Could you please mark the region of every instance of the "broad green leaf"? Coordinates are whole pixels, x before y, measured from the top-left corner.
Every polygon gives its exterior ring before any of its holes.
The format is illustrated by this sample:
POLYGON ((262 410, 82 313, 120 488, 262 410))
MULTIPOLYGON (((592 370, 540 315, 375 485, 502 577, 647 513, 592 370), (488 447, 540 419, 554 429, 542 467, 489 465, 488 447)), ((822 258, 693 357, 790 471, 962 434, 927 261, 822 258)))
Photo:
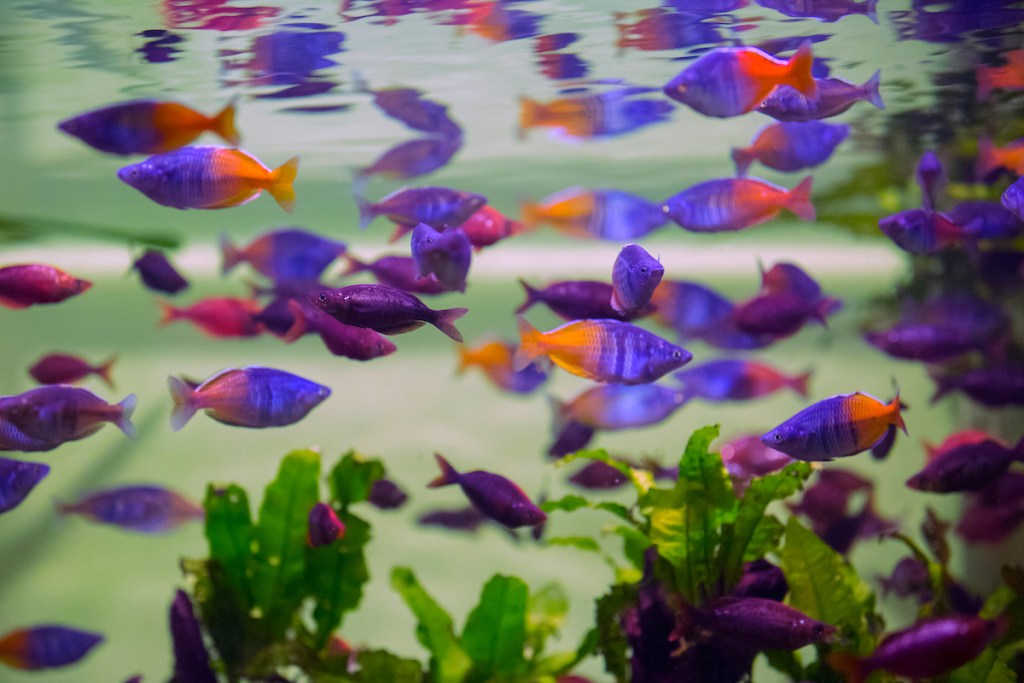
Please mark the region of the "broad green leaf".
POLYGON ((439 606, 420 584, 410 569, 398 567, 392 571, 392 584, 417 618, 417 639, 431 653, 430 668, 430 679, 435 683, 462 683, 471 666, 472 662, 455 638, 451 617, 439 606))
POLYGON ((202 624, 210 636, 227 672, 234 678, 248 660, 252 650, 262 646, 251 629, 248 611, 220 563, 200 560, 182 560, 182 566, 184 573, 192 578, 192 597, 199 610, 202 624))
POLYGON ((421 683, 423 676, 421 664, 417 660, 404 659, 382 650, 361 650, 356 657, 360 668, 354 679, 362 683, 421 683))
POLYGON ((593 552, 601 552, 600 546, 593 538, 582 536, 568 536, 566 537, 554 537, 546 539, 545 543, 550 546, 561 546, 572 547, 581 550, 593 552))
POLYGON ((644 565, 644 553, 650 545, 650 541, 647 536, 633 527, 621 525, 609 530, 613 533, 620 536, 623 540, 623 551, 627 559, 638 569, 643 569, 644 565))
POLYGON ((204 505, 205 511, 205 531, 210 551, 210 559, 220 564, 227 580, 243 600, 247 611, 252 599, 247 571, 251 556, 254 532, 247 495, 244 489, 234 484, 222 488, 209 485, 204 505))
POLYGON ((811 617, 834 626, 851 644, 850 650, 865 656, 873 649, 874 641, 868 627, 868 617, 873 611, 873 600, 870 590, 843 558, 811 531, 800 524, 795 517, 790 517, 786 527, 785 544, 779 551, 782 567, 790 588, 790 605, 811 617))
POLYGON ((547 513, 555 511, 572 512, 581 509, 594 509, 607 511, 625 520, 630 521, 629 510, 621 504, 605 501, 594 503, 581 496, 571 494, 556 500, 546 501, 540 504, 541 509, 547 513))
POLYGON ((272 638, 281 639, 304 595, 306 544, 309 511, 318 502, 318 483, 320 468, 320 459, 318 453, 308 450, 299 450, 288 454, 282 461, 277 478, 267 487, 255 532, 256 550, 253 558, 252 587, 254 609, 266 625, 272 638))
POLYGON ((770 503, 787 498, 800 490, 811 473, 811 467, 807 463, 799 462, 790 465, 780 472, 754 479, 739 502, 735 521, 723 531, 722 552, 722 566, 724 571, 725 591, 731 590, 742 576, 744 562, 748 559, 757 559, 766 552, 774 549, 782 530, 777 520, 772 519, 775 523, 774 528, 765 516, 766 509, 770 503), (755 553, 748 552, 752 544, 756 547, 755 553), (759 539, 758 533, 763 526, 765 530, 759 539))
MULTIPOLYGON (((537 683, 549 676, 554 677, 568 674, 584 659, 594 654, 597 649, 599 636, 597 628, 591 628, 584 636, 575 652, 560 652, 545 657, 539 661, 534 663, 530 672, 531 676, 539 677, 537 683)), ((530 683, 535 683, 531 677, 530 683)))
POLYGON ((611 592, 599 598, 596 602, 596 612, 597 632, 596 649, 604 658, 606 671, 618 681, 628 680, 629 660, 627 654, 628 642, 621 624, 621 617, 625 610, 634 605, 636 598, 636 586, 619 584, 612 587, 611 592))
POLYGON ((526 639, 526 614, 529 597, 528 587, 520 578, 495 575, 484 586, 479 604, 468 616, 461 638, 462 649, 474 662, 467 682, 478 681, 483 682, 493 678, 506 679, 516 677, 524 673, 526 668, 523 651, 526 639))
POLYGON ((767 650, 763 653, 769 665, 774 669, 788 676, 788 680, 799 681, 804 679, 804 673, 799 656, 796 652, 780 650, 767 650))
POLYGON ((602 462, 616 469, 628 478, 633 483, 639 494, 643 494, 653 486, 654 480, 653 475, 647 470, 634 468, 616 459, 603 449, 595 449, 591 450, 582 450, 568 455, 557 462, 560 467, 582 459, 602 462))
POLYGON ((350 450, 342 458, 330 473, 329 484, 333 502, 345 510, 349 505, 366 500, 369 496, 373 483, 384 476, 385 472, 383 464, 378 459, 367 459, 354 450, 350 450))
POLYGON ((995 649, 990 647, 972 661, 956 670, 950 674, 950 683, 1017 683, 1018 677, 1003 659, 999 657, 995 649))
POLYGON ((356 608, 361 600, 363 587, 369 578, 364 553, 364 549, 370 538, 370 527, 368 523, 351 513, 343 512, 338 515, 345 526, 345 536, 328 546, 306 547, 306 583, 309 595, 314 601, 313 619, 316 624, 315 649, 321 649, 339 626, 345 613, 356 608))
POLYGON ((564 591, 559 583, 549 583, 530 595, 527 613, 527 643, 531 653, 531 659, 536 659, 543 651, 547 639, 558 631, 564 623, 568 609, 568 600, 564 591))

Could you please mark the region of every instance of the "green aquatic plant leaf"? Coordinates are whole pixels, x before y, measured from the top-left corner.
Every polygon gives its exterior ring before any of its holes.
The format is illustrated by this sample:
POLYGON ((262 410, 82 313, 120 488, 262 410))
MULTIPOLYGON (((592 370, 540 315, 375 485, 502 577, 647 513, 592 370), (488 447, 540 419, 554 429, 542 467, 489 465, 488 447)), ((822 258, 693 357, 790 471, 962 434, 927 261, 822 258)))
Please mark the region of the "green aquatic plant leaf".
POLYGON ((350 505, 367 500, 374 482, 384 477, 385 471, 383 464, 378 459, 367 459, 353 449, 346 453, 332 470, 328 479, 333 503, 344 510, 350 505))
POLYGON ((628 508, 622 504, 606 501, 594 502, 573 493, 556 500, 545 501, 539 505, 546 514, 555 511, 574 512, 580 509, 593 509, 606 511, 627 521, 631 521, 628 508))
POLYGON ((1019 680, 1017 676, 995 649, 990 647, 985 650, 982 654, 967 664, 952 672, 949 676, 949 683, 1015 683, 1019 680))
POLYGON ((262 641, 258 641, 252 628, 247 606, 243 603, 238 591, 219 563, 207 560, 182 560, 182 570, 191 580, 193 601, 198 608, 201 622, 213 642, 215 650, 230 678, 234 681, 255 650, 262 646, 262 641))
POLYGON ((530 594, 527 610, 526 633, 526 644, 531 653, 531 658, 535 660, 543 652, 548 638, 557 633, 564 623, 569 606, 568 599, 563 588, 557 583, 553 582, 543 586, 536 591, 530 594))
POLYGON ((455 637, 451 618, 424 589, 410 569, 399 567, 392 571, 391 582, 417 619, 417 639, 431 654, 429 672, 431 680, 435 683, 461 683, 471 668, 472 662, 455 637))
POLYGON ((247 492, 238 485, 232 484, 225 487, 208 486, 204 503, 205 513, 205 533, 209 545, 210 559, 220 565, 229 582, 248 607, 252 599, 247 571, 252 554, 252 545, 254 534, 247 492))
POLYGON ((314 647, 319 650, 327 643, 333 631, 339 627, 345 613, 355 609, 360 603, 364 586, 369 579, 369 573, 365 558, 365 547, 371 538, 370 525, 359 517, 347 512, 342 512, 338 515, 345 527, 345 535, 331 545, 306 548, 306 583, 308 595, 314 600, 313 619, 316 625, 314 647))
POLYGON ((638 587, 634 584, 617 584, 611 588, 610 592, 596 600, 596 629, 597 633, 595 646, 596 650, 604 659, 606 671, 618 681, 628 680, 627 673, 629 669, 628 642, 620 621, 624 612, 636 603, 638 587))
POLYGON ((273 639, 282 639, 284 634, 305 594, 306 539, 309 512, 318 501, 318 484, 320 469, 320 454, 310 450, 298 450, 290 453, 283 459, 277 477, 267 488, 260 510, 259 521, 255 531, 255 549, 252 561, 252 588, 254 609, 273 639))
POLYGON ((649 471, 632 467, 615 458, 603 449, 594 449, 577 451, 562 458, 558 462, 558 466, 564 466, 579 460, 593 460, 601 462, 617 470, 631 481, 639 494, 643 494, 654 485, 654 477, 649 471))
POLYGON ((601 552, 601 548, 595 539, 585 536, 568 536, 564 537, 553 537, 545 539, 545 544, 551 546, 557 546, 570 547, 591 552, 601 552))
POLYGON ((484 585, 479 603, 469 615, 461 637, 461 647, 472 661, 471 671, 465 679, 467 683, 514 679, 526 672, 524 652, 529 594, 528 587, 520 578, 496 575, 484 585))
POLYGON ((353 680, 359 683, 421 683, 423 676, 421 664, 415 660, 401 658, 384 650, 360 650, 356 658, 360 669, 353 680))

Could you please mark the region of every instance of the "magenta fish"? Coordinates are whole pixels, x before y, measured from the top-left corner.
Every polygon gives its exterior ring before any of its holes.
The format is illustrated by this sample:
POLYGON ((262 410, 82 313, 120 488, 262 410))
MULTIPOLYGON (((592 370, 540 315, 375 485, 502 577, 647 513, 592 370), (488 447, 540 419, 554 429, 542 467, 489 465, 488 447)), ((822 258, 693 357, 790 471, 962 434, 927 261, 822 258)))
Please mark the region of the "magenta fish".
POLYGON ((465 473, 458 473, 440 454, 434 454, 443 474, 430 483, 429 487, 434 488, 458 484, 475 508, 489 518, 509 528, 532 526, 545 522, 547 518, 544 512, 537 507, 516 484, 502 476, 481 470, 465 473))
POLYGON ((0 267, 0 305, 14 309, 20 309, 33 305, 58 303, 88 290, 93 284, 89 281, 76 278, 56 268, 40 264, 26 264, 0 267))
POLYGON ((308 518, 307 543, 310 547, 320 547, 332 544, 344 536, 346 527, 332 507, 325 503, 319 502, 311 508, 308 518))
POLYGON ((308 331, 317 333, 328 350, 335 356, 341 356, 360 361, 366 361, 392 354, 396 349, 395 344, 379 333, 371 329, 344 324, 322 311, 307 304, 291 299, 286 303, 293 322, 283 335, 285 343, 293 342, 308 331))
POLYGON ((149 289, 173 295, 188 288, 189 282, 181 275, 163 252, 153 249, 149 249, 133 262, 133 267, 138 273, 144 285, 149 289))
POLYGON ((922 209, 911 209, 887 216, 879 220, 879 229, 902 249, 914 254, 931 254, 946 248, 962 244, 970 240, 971 236, 960 226, 953 222, 951 218, 942 212, 927 211, 922 209))
POLYGON ((931 600, 933 595, 931 584, 931 579, 927 566, 917 558, 913 556, 906 556, 897 563, 889 577, 878 577, 882 588, 882 595, 885 596, 891 593, 901 597, 915 597, 919 603, 923 603, 931 600))
POLYGON ((858 101, 865 100, 882 111, 886 108, 879 92, 881 73, 880 69, 865 83, 857 85, 839 78, 830 77, 816 80, 818 95, 814 97, 808 97, 794 89, 786 86, 779 87, 756 108, 761 112, 777 120, 790 122, 819 120, 840 114, 846 111, 858 101))
POLYGON ((783 338, 798 332, 808 320, 815 320, 823 326, 827 326, 826 315, 834 310, 836 300, 824 298, 815 301, 810 301, 792 292, 761 293, 747 301, 737 304, 733 312, 733 318, 739 330, 752 335, 768 335, 778 338, 783 338))
POLYGON ((725 597, 717 600, 701 610, 692 609, 695 621, 712 632, 715 637, 747 649, 761 650, 766 649, 795 650, 810 644, 830 641, 836 630, 833 626, 814 620, 798 610, 773 600, 751 597, 741 598, 725 597))
POLYGON ((388 335, 409 332, 429 323, 460 344, 464 340, 453 322, 468 312, 467 308, 455 308, 440 310, 430 309, 414 296, 395 288, 382 285, 363 284, 334 289, 313 291, 307 296, 310 303, 341 322, 359 327, 366 327, 388 335))
POLYGON ((31 492, 50 472, 50 467, 42 463, 24 462, 6 458, 0 458, 0 514, 10 511, 22 503, 31 492))
POLYGON ((667 199, 661 207, 667 216, 681 227, 692 232, 720 232, 741 230, 773 219, 785 208, 804 220, 815 220, 815 210, 810 201, 812 178, 808 176, 790 191, 757 178, 731 178, 706 181, 693 186, 667 199))
POLYGON ((473 193, 441 187, 423 187, 421 188, 402 188, 392 193, 375 203, 359 200, 360 227, 364 228, 378 216, 384 216, 397 223, 410 226, 425 223, 435 228, 458 227, 487 202, 486 197, 473 193))
POLYGON ((418 269, 412 257, 406 256, 384 256, 371 263, 363 262, 347 254, 348 266, 342 276, 346 276, 366 271, 371 272, 378 283, 399 289, 413 294, 434 295, 450 291, 448 287, 438 281, 436 277, 432 275, 422 278, 418 277, 418 269))
POLYGON ((61 514, 74 514, 86 517, 96 522, 143 533, 161 533, 172 530, 190 521, 203 519, 204 513, 202 507, 167 488, 149 485, 118 487, 92 493, 71 504, 57 503, 57 511, 61 514))
POLYGON ((811 120, 811 122, 784 122, 772 124, 760 130, 749 146, 745 148, 733 148, 732 155, 738 176, 745 176, 750 165, 755 161, 759 161, 766 167, 785 172, 793 172, 813 168, 827 161, 836 149, 849 135, 849 126, 828 124, 811 120))
POLYGON ((417 266, 418 277, 425 277, 432 274, 440 282, 451 290, 464 292, 466 287, 466 278, 470 268, 472 256, 472 246, 466 233, 460 228, 449 228, 441 232, 424 223, 419 223, 412 232, 411 247, 412 257, 417 266))
POLYGON ((567 321, 595 318, 630 320, 640 317, 651 311, 647 308, 637 311, 631 311, 624 315, 616 311, 612 306, 611 301, 614 291, 613 286, 604 282, 584 280, 572 280, 551 283, 541 289, 535 288, 520 278, 519 282, 526 292, 526 300, 516 309, 516 313, 523 313, 538 303, 544 303, 555 313, 567 321))
POLYGON ((136 397, 133 393, 118 404, 111 405, 87 390, 63 385, 50 385, 31 390, 19 395, 0 398, 0 450, 43 451, 51 450, 66 442, 84 438, 96 432, 107 422, 115 423, 129 438, 136 438, 136 431, 130 420, 136 405, 136 397))
POLYGON ((619 470, 601 461, 594 461, 589 463, 568 478, 569 482, 581 488, 593 490, 612 489, 617 488, 628 482, 628 478, 619 470))
POLYGON ((723 463, 733 482, 734 491, 741 496, 753 478, 763 476, 779 470, 794 461, 792 457, 763 445, 758 436, 753 433, 735 438, 720 447, 720 451, 723 463))
POLYGON ((59 625, 41 625, 9 632, 0 638, 0 662, 13 668, 25 670, 38 670, 64 667, 80 660, 105 639, 102 635, 59 625))
POLYGON ((857 15, 864 15, 874 23, 878 25, 877 8, 878 0, 866 0, 860 3, 853 0, 756 0, 758 5, 775 10, 786 16, 797 18, 814 18, 827 23, 835 22, 846 16, 857 15))
POLYGON ((98 365, 93 365, 76 356, 67 354, 48 354, 37 361, 29 370, 29 374, 40 384, 73 384, 93 374, 101 378, 109 387, 114 388, 110 373, 117 356, 113 357, 98 365))

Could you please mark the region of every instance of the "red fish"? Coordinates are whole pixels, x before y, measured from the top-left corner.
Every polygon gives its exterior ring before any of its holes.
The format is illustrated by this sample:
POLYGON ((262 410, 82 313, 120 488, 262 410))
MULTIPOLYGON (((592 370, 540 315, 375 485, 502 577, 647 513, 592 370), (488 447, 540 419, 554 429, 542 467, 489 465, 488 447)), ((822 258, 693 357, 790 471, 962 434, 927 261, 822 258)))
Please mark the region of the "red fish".
POLYGON ((466 234, 475 250, 479 251, 484 247, 492 245, 523 230, 522 224, 506 217, 496 209, 488 205, 485 205, 469 217, 460 227, 466 234))
POLYGON ((160 304, 163 310, 163 317, 159 324, 165 325, 178 320, 189 320, 208 335, 215 337, 245 337, 256 336, 262 332, 263 327, 254 317, 262 311, 259 302, 249 299, 222 297, 215 297, 202 300, 188 307, 180 308, 164 302, 160 304))
POLYGON ((993 90, 1024 90, 1024 50, 1015 50, 1005 54, 1007 61, 1005 65, 993 67, 980 64, 976 69, 977 91, 977 100, 987 99, 993 90))
POLYGON ((76 356, 65 354, 50 354, 37 361, 29 370, 29 374, 37 381, 42 384, 73 384, 93 374, 98 375, 110 388, 114 387, 110 374, 111 368, 117 356, 111 358, 98 366, 94 366, 76 356))
POLYGON ((89 281, 76 278, 56 268, 40 264, 24 264, 0 268, 0 304, 9 308, 18 309, 38 304, 49 304, 58 303, 88 290, 93 284, 89 281))
POLYGON ((978 179, 984 179, 998 170, 1005 169, 1019 176, 1024 174, 1024 138, 1019 139, 1001 148, 996 148, 990 139, 982 138, 978 144, 978 156, 975 167, 975 173, 978 179))

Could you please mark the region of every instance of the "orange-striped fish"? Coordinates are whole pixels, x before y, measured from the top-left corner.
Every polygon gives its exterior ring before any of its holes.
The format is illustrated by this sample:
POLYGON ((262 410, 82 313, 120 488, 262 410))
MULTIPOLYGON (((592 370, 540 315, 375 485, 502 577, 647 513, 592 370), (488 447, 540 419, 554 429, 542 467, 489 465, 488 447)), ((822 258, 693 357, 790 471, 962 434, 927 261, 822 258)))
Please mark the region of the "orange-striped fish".
POLYGON ((282 208, 289 212, 293 211, 295 198, 293 186, 299 163, 298 157, 294 157, 272 171, 245 151, 212 146, 198 146, 184 148, 151 157, 143 162, 124 167, 118 171, 118 178, 159 204, 181 209, 218 209, 242 205, 254 199, 266 190, 274 197, 282 208))
POLYGON ((1001 169, 1006 169, 1017 175, 1024 175, 1024 138, 1019 139, 1001 148, 996 148, 988 138, 983 138, 979 140, 978 155, 975 170, 978 179, 983 179, 990 174, 1001 169))

